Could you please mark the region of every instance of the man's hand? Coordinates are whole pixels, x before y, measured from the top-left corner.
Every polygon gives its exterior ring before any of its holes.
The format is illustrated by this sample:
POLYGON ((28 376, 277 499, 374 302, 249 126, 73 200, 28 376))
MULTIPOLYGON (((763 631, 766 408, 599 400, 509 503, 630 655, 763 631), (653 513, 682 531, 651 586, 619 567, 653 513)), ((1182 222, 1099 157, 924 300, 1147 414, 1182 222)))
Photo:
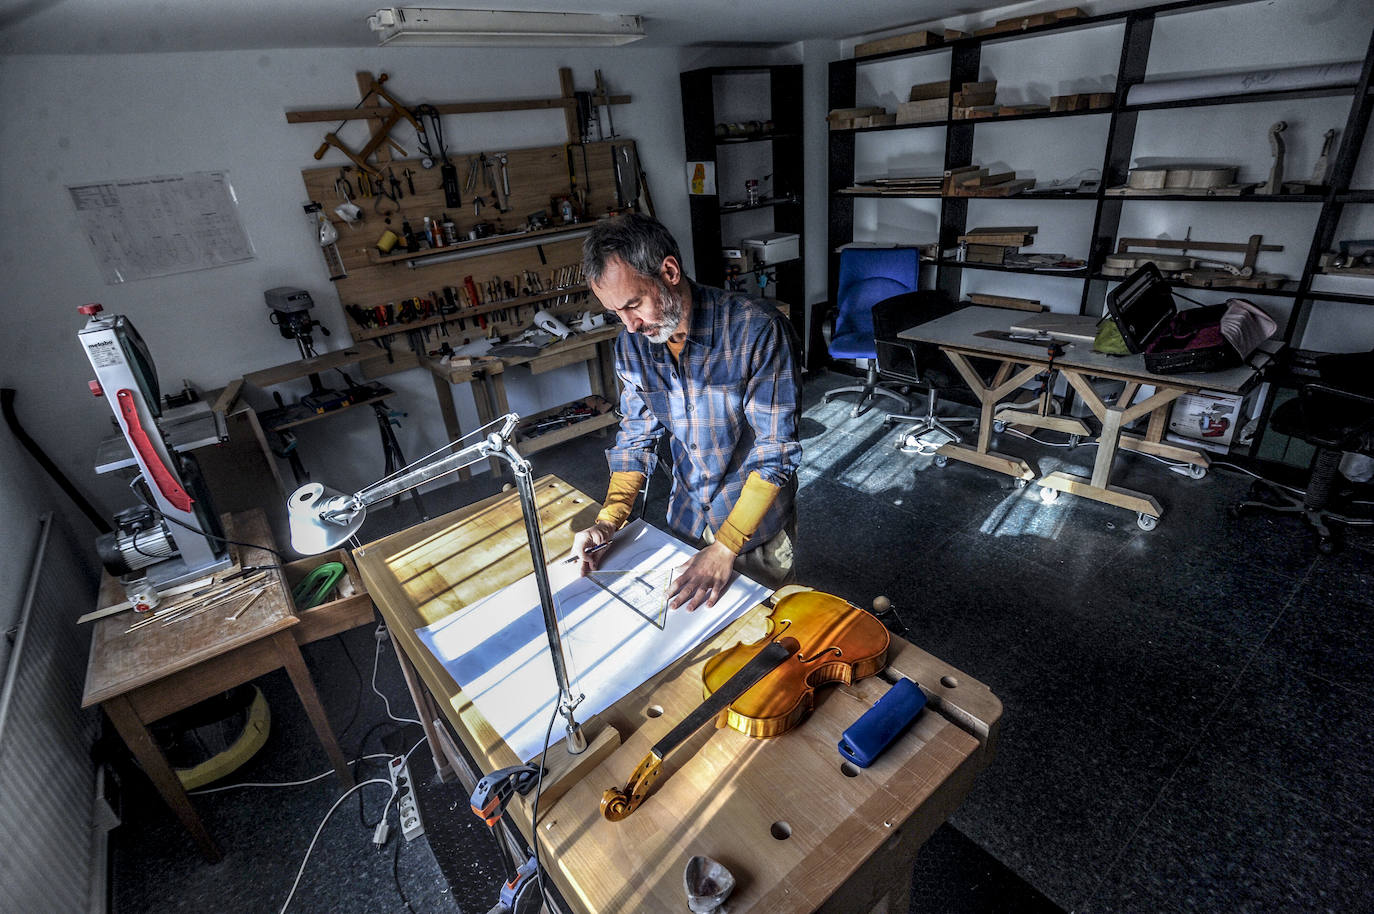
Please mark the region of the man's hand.
POLYGON ((579 560, 579 571, 581 576, 587 575, 589 571, 594 570, 598 567, 602 553, 589 551, 609 543, 617 530, 612 524, 602 521, 576 534, 572 550, 572 557, 579 560))
POLYGON ((689 613, 702 605, 713 606, 724 592, 733 573, 733 563, 736 557, 728 548, 717 542, 703 548, 691 559, 679 567, 669 595, 670 607, 676 609, 684 606, 689 613))

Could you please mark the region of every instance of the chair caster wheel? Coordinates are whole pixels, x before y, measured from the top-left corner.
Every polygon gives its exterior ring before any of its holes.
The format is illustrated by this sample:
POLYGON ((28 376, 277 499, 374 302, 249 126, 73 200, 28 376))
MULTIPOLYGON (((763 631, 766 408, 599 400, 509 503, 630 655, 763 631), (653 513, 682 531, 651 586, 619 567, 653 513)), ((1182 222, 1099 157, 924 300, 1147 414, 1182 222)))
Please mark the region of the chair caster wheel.
POLYGON ((1335 554, 1340 551, 1340 543, 1333 537, 1320 537, 1317 543, 1317 549, 1320 554, 1330 556, 1335 554))
POLYGON ((993 430, 999 434, 1005 431, 1007 424, 1005 421, 999 419, 993 421, 993 430))
POLYGON ((938 454, 933 458, 934 465, 940 468, 943 468, 947 466, 949 459, 947 456, 938 454))
POLYGON ((1237 520, 1244 516, 1247 512, 1247 508, 1243 505, 1237 504, 1227 506, 1226 511, 1227 517, 1232 520, 1237 520))
POLYGON ((1199 480, 1205 478, 1208 474, 1208 467, 1197 465, 1189 465, 1188 474, 1192 479, 1199 480))
POLYGON ((1059 490, 1048 487, 1041 487, 1039 495, 1043 504, 1053 504, 1058 498, 1059 494, 1059 490))
POLYGON ((1158 522, 1158 518, 1154 516, 1148 515, 1142 512, 1137 515, 1137 524, 1140 529, 1147 532, 1155 529, 1158 522))
POLYGON ((1024 489, 1028 485, 1028 481, 1024 478, 1018 477, 1014 479, 1014 488, 1018 489, 1024 489))

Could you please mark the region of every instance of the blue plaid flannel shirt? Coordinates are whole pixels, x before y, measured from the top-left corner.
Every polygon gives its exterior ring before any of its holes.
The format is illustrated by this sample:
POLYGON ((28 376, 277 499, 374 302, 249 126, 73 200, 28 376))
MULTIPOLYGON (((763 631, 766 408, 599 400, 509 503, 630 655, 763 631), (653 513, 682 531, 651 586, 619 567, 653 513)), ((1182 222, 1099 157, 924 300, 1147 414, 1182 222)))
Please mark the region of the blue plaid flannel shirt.
POLYGON ((707 526, 714 532, 726 520, 751 472, 757 470, 763 479, 780 487, 779 494, 745 547, 746 552, 777 535, 794 513, 794 477, 802 459, 797 427, 800 385, 790 326, 776 308, 735 293, 691 283, 693 302, 686 343, 676 364, 666 344, 652 344, 643 335, 622 331, 615 343, 615 365, 623 386, 619 405, 622 416, 615 444, 606 451, 611 471, 638 471, 650 476, 657 462, 656 444, 665 432, 669 432, 673 479, 667 519, 670 529, 690 541, 700 537, 707 526))

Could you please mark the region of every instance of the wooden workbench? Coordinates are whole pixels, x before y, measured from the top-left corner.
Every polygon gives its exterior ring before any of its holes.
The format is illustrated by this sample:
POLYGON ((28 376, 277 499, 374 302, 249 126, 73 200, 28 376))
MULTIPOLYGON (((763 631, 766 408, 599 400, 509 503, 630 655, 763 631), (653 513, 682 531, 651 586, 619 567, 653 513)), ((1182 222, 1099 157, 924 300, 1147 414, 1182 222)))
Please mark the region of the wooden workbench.
MULTIPOLYGON (((432 374, 436 394, 449 440, 456 441, 463 435, 452 398, 451 385, 470 384, 479 421, 484 425, 510 412, 504 376, 512 368, 525 367, 532 374, 540 374, 573 364, 586 363, 592 398, 602 398, 613 406, 618 401, 618 383, 614 372, 612 342, 623 327, 617 320, 546 346, 536 354, 450 361, 426 356, 422 361, 432 374)), ((516 438, 521 454, 528 455, 614 424, 619 420, 611 408, 603 413, 534 438, 516 438)), ((560 411, 561 405, 523 419, 528 420, 560 411)), ((492 457, 492 470, 499 473, 502 465, 492 457)), ((468 479, 468 470, 462 470, 459 478, 468 479)))
MULTIPOLYGON (((373 621, 372 605, 347 554, 323 556, 277 567, 273 554, 261 548, 239 547, 241 565, 269 565, 269 585, 238 619, 227 619, 223 612, 206 612, 166 626, 155 621, 131 632, 132 612, 109 616, 94 623, 82 707, 101 705, 172 811, 178 816, 209 861, 219 861, 221 854, 190 801, 178 777, 147 728, 156 720, 284 666, 339 779, 351 786, 351 776, 299 648, 303 644, 373 621), (344 562, 346 570, 339 598, 298 614, 290 597, 290 585, 310 568, 330 559, 344 562)), ((272 544, 270 529, 262 510, 224 516, 226 535, 246 543, 272 544)), ((106 574, 102 578, 98 607, 114 606, 125 599, 120 582, 106 574)))
MULTIPOLYGON (((607 822, 598 811, 603 790, 623 783, 647 749, 701 701, 700 665, 720 648, 761 635, 768 608, 759 606, 588 723, 589 755, 607 754, 570 772, 562 748, 550 753, 549 767, 560 782, 561 796, 546 791, 540 802, 539 842, 546 871, 572 910, 586 913, 685 910, 681 873, 692 854, 720 859, 740 881, 728 905, 731 912, 840 911, 905 911, 915 851, 962 800, 994 751, 1002 706, 984 685, 894 636, 887 671, 857 684, 823 689, 815 713, 800 727, 772 741, 752 740, 733 730, 702 730, 666 760, 662 777, 644 804, 622 823, 607 822), (861 770, 844 763, 835 746, 843 731, 881 696, 895 676, 911 677, 932 697, 928 710, 871 768, 861 770)), ((530 561, 516 493, 504 493, 355 550, 360 572, 389 626, 441 768, 454 771, 469 789, 478 775, 519 761, 413 632, 530 573, 530 561), (450 731, 458 737, 475 767, 449 741, 450 731)), ((555 477, 545 476, 535 484, 547 555, 555 561, 570 550, 573 532, 590 523, 600 505, 555 477)), ((530 798, 515 797, 505 818, 530 839, 530 798)))
MULTIPOLYGON (((1152 530, 1164 509, 1154 496, 1115 485, 1111 480, 1118 451, 1131 450, 1188 465, 1195 479, 1204 477, 1211 459, 1201 450, 1163 441, 1170 405, 1183 394, 1205 389, 1239 393, 1255 382, 1259 369, 1248 364, 1215 372, 1160 375, 1146 370, 1143 355, 1114 356, 1094 351, 1091 344, 1078 342, 1066 346, 1062 354, 1050 359, 1046 344, 990 338, 979 334, 991 331, 1006 331, 1022 316, 1001 308, 974 305, 898 333, 901 338, 940 346, 981 404, 977 443, 971 447, 950 441, 936 453, 1027 481, 1034 479, 1052 497, 1062 491, 1135 512, 1141 529, 1152 530), (994 452, 989 445, 995 421, 1049 429, 1085 438, 1093 434, 1081 419, 1047 413, 1048 390, 1042 393, 1040 411, 1005 408, 1003 401, 1050 367, 1062 375, 1101 425, 1091 478, 1059 470, 1039 478, 1023 459, 994 452), (1119 380, 1125 388, 1112 404, 1106 403, 1092 387, 1091 379, 1119 380), (999 365, 991 382, 985 380, 969 361, 977 358, 994 360, 999 365), (1144 435, 1127 432, 1126 427, 1143 417, 1148 421, 1144 435), (1143 386, 1154 391, 1139 402, 1133 402, 1143 386)), ((1075 316, 1080 334, 1092 334, 1097 320, 1089 316, 1075 316)), ((1270 357, 1267 351, 1253 356, 1257 363, 1270 357)))

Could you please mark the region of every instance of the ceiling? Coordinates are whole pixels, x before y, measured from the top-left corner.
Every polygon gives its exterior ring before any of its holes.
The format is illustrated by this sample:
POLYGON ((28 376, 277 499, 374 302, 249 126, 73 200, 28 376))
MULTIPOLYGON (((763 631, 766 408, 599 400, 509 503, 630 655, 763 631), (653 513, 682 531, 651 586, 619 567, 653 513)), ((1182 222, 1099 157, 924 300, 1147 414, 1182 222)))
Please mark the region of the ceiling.
MULTIPOLYGON (((94 54, 329 47, 372 47, 376 45, 365 19, 388 0, 0 0, 0 54, 94 54)), ((856 3, 831 0, 512 0, 508 3, 458 1, 441 4, 452 7, 640 14, 649 37, 629 47, 663 47, 724 44, 780 44, 815 38, 844 38, 1006 6, 1008 0, 865 0, 856 3)))

